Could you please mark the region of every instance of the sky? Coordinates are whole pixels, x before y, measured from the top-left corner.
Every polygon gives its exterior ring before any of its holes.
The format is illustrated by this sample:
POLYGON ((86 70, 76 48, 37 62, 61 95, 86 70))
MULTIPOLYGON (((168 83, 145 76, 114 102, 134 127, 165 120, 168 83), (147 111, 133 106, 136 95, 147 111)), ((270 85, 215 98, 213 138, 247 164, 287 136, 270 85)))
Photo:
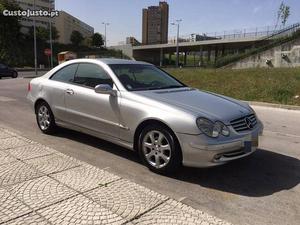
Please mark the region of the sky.
MULTIPOLYGON (((277 11, 282 0, 167 0, 169 7, 169 24, 177 19, 182 19, 180 27, 180 35, 188 35, 192 33, 202 33, 221 32, 230 30, 270 26, 276 24, 276 19, 277 11)), ((123 41, 129 36, 134 36, 141 42, 142 30, 142 9, 152 5, 158 5, 159 0, 55 0, 56 10, 63 10, 67 12, 93 27, 95 31, 104 34, 104 26, 101 22, 107 22, 111 24, 107 27, 107 46, 115 45, 123 41)), ((288 20, 288 24, 300 22, 300 0, 284 0, 284 3, 290 7, 291 14, 288 20)), ((174 37, 176 34, 176 27, 169 25, 169 37, 174 37)))

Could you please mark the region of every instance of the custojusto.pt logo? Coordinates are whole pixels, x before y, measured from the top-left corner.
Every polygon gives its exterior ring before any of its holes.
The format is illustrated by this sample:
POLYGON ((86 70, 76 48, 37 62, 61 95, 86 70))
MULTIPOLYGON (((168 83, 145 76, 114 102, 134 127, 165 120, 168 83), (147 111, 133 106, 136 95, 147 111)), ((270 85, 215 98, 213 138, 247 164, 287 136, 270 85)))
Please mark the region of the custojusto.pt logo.
POLYGON ((44 10, 29 10, 31 9, 23 10, 8 10, 6 9, 2 11, 4 17, 5 16, 13 16, 30 17, 51 17, 51 18, 59 16, 59 11, 57 10, 50 11, 44 10))

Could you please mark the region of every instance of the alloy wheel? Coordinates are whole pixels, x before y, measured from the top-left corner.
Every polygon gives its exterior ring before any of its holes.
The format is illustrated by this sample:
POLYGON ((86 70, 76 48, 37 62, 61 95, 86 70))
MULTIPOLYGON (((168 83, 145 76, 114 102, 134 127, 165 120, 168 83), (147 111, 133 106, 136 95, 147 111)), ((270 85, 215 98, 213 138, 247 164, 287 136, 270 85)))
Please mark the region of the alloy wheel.
POLYGON ((169 162, 171 158, 171 147, 169 142, 165 135, 162 132, 155 130, 154 130, 147 132, 143 139, 142 144, 142 148, 145 158, 149 164, 156 168, 162 168, 166 166, 169 162))
POLYGON ((38 115, 38 121, 41 129, 43 130, 47 130, 49 127, 51 123, 51 120, 50 113, 47 107, 43 105, 39 108, 38 115))

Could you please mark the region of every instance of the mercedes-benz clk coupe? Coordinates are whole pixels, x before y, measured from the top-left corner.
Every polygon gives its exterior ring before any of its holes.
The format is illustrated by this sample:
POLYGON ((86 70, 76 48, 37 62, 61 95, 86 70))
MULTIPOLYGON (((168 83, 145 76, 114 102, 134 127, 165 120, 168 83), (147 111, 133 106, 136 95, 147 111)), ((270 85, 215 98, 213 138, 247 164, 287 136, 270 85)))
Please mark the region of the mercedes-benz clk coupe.
POLYGON ((208 167, 223 164, 249 155, 257 149, 259 137, 263 130, 263 125, 251 107, 246 103, 227 97, 206 91, 196 89, 187 86, 164 71, 148 63, 130 60, 114 59, 74 59, 59 65, 41 77, 31 80, 28 86, 28 98, 34 109, 38 126, 43 133, 50 134, 56 131, 56 127, 63 127, 80 131, 114 143, 138 152, 143 161, 152 171, 160 173, 171 173, 182 166, 201 167, 208 167))

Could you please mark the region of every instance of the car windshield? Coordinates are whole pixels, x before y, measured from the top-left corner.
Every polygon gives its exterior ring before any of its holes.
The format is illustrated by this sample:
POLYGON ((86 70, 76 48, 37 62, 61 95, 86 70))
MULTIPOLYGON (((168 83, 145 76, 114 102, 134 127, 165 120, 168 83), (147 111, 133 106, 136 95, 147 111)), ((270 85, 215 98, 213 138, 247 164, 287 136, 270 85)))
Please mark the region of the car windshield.
POLYGON ((109 64, 110 67, 119 79, 125 88, 129 91, 153 90, 162 89, 187 87, 185 85, 171 76, 165 72, 152 65, 134 64, 109 64))

